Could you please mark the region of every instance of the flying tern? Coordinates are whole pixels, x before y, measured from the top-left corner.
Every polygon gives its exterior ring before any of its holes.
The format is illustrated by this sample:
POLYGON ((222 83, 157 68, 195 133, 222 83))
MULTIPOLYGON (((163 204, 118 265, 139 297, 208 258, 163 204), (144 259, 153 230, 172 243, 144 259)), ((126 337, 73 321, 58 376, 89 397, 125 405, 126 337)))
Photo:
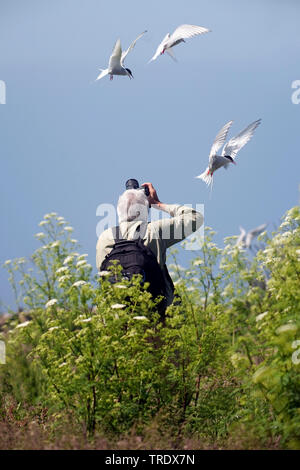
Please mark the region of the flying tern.
POLYGON ((252 241, 259 235, 264 231, 267 226, 267 224, 263 224, 259 226, 255 228, 254 228, 247 232, 246 231, 243 227, 240 227, 240 234, 237 240, 236 245, 241 247, 251 249, 252 241))
POLYGON ((106 76, 106 75, 110 75, 110 80, 112 80, 114 75, 119 75, 128 76, 130 79, 133 78, 132 71, 124 66, 124 61, 128 54, 134 47, 136 43, 147 31, 142 32, 130 45, 126 51, 122 52, 121 43, 120 38, 116 42, 109 60, 108 69, 100 69, 101 71, 96 80, 98 80, 106 76))
POLYGON ((237 240, 236 245, 239 246, 244 246, 247 232, 246 231, 243 227, 239 227, 240 229, 240 234, 237 240))
POLYGON ((206 28, 200 26, 185 24, 177 27, 174 32, 170 36, 170 33, 167 34, 159 45, 154 55, 149 62, 154 61, 158 56, 164 54, 166 51, 176 62, 176 59, 171 48, 182 42, 187 42, 184 40, 204 33, 210 32, 210 30, 206 28))
POLYGON ((217 135, 210 152, 209 159, 209 165, 203 173, 196 177, 201 179, 208 185, 212 185, 213 181, 213 175, 216 170, 222 167, 227 169, 230 163, 236 164, 235 159, 237 154, 251 138, 255 130, 262 120, 260 119, 255 121, 248 126, 236 136, 230 139, 224 146, 221 155, 216 154, 223 145, 226 139, 229 130, 233 122, 234 121, 229 121, 220 131, 217 135))
POLYGON ((249 231, 246 236, 245 244, 246 248, 251 248, 251 246, 253 239, 257 237, 264 231, 267 226, 267 224, 263 224, 249 231))

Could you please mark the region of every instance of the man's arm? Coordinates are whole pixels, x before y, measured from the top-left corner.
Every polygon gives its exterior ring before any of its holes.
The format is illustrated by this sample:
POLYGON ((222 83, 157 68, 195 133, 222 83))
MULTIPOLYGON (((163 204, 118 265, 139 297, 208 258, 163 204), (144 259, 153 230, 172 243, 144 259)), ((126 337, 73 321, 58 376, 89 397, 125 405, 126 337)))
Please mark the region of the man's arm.
POLYGON ((165 204, 160 201, 157 195, 156 191, 151 183, 144 183, 142 186, 147 185, 149 189, 149 193, 148 200, 152 207, 163 211, 170 214, 171 218, 166 218, 152 222, 151 225, 152 238, 160 238, 164 241, 166 248, 167 248, 178 242, 183 240, 201 227, 204 219, 202 214, 189 207, 181 205, 175 205, 165 204))

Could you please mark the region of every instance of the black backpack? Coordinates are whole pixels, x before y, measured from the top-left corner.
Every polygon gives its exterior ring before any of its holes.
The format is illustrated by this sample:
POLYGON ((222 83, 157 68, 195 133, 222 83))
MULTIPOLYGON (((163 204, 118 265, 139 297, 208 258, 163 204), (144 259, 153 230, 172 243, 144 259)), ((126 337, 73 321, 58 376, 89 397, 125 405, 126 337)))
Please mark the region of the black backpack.
MULTIPOLYGON (((114 260, 118 260, 123 269, 122 270, 122 275, 128 279, 131 279, 133 275, 141 274, 142 278, 142 283, 147 282, 149 283, 148 291, 151 293, 153 298, 160 296, 165 296, 166 292, 166 286, 162 271, 155 256, 149 247, 145 246, 143 240, 139 238, 135 240, 127 240, 121 238, 119 227, 115 227, 113 230, 115 239, 116 241, 110 253, 107 254, 101 265, 100 270, 103 271, 108 270, 114 260)), ((159 310, 165 308, 165 297, 164 300, 159 304, 160 306, 159 310)), ((111 282, 116 282, 112 275, 110 279, 111 282)))

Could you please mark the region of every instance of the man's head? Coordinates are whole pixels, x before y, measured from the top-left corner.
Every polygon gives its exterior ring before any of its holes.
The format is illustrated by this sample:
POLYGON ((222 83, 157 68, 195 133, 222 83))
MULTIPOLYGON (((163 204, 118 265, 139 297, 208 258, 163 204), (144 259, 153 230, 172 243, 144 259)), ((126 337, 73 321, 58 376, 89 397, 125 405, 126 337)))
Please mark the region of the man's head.
POLYGON ((126 222, 136 221, 147 222, 148 218, 149 205, 148 200, 144 192, 138 189, 129 189, 124 192, 119 198, 117 208, 119 223, 126 222))

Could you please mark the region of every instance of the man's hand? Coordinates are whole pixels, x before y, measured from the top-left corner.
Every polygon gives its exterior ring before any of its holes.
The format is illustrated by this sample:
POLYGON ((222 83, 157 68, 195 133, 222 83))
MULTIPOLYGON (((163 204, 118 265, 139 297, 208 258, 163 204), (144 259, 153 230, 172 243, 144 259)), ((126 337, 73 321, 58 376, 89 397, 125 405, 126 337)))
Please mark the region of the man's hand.
POLYGON ((147 182, 149 183, 143 183, 142 186, 147 186, 149 190, 149 192, 148 201, 150 206, 153 205, 160 205, 161 203, 158 197, 155 189, 152 184, 152 183, 147 182))

